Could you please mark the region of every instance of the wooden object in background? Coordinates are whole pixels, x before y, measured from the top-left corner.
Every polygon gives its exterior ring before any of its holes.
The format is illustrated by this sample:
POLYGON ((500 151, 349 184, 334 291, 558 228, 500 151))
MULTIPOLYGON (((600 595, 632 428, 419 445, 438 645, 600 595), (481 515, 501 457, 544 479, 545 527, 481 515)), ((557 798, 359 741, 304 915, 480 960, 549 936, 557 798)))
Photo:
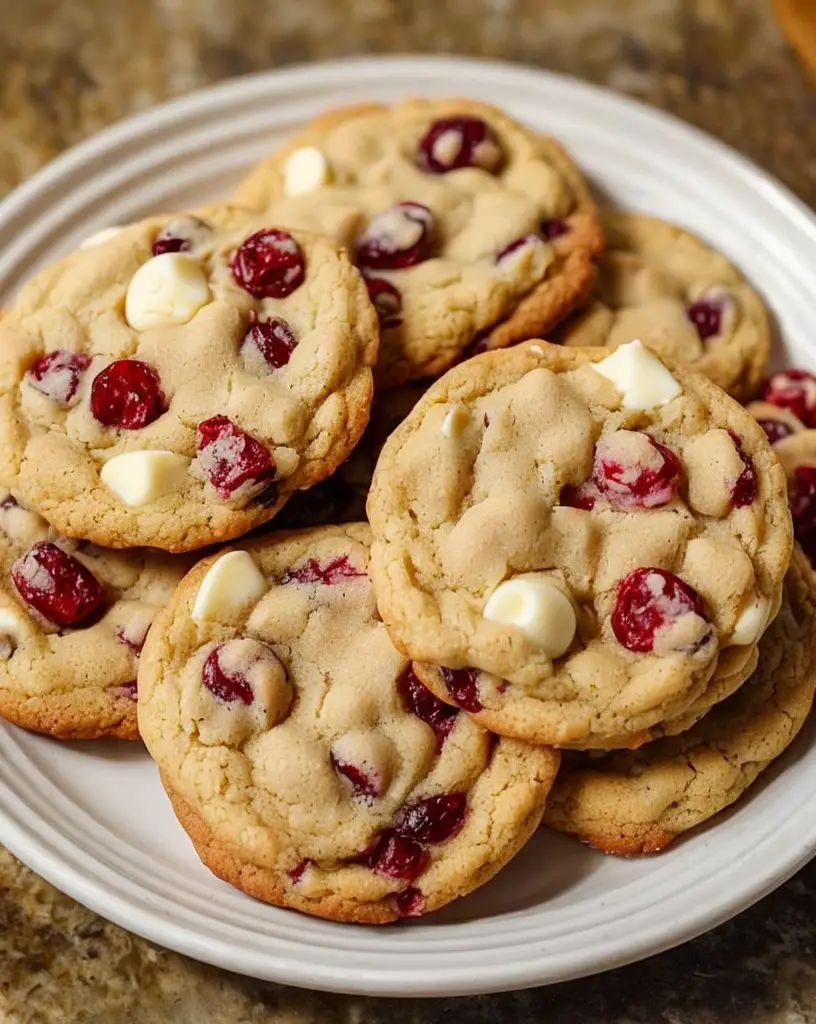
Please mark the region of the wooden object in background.
POLYGON ((816 0, 773 0, 773 5, 778 19, 791 44, 800 56, 812 78, 816 79, 816 0))

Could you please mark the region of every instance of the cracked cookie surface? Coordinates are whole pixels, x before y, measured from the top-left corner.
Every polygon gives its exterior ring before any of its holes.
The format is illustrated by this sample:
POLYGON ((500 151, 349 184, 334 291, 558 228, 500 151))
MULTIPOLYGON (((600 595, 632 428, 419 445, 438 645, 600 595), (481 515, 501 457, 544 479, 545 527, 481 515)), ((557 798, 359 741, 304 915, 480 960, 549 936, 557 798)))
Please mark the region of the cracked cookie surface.
POLYGON ((189 574, 147 641, 140 668, 139 723, 177 813, 203 861, 219 876, 261 900, 338 920, 382 923, 431 911, 485 882, 522 846, 537 826, 558 765, 558 753, 515 741, 498 740, 464 715, 436 700, 411 673, 409 661, 394 648, 378 616, 368 571, 370 531, 364 523, 267 536, 201 562, 189 574), (225 587, 216 581, 226 558, 241 569, 225 587))

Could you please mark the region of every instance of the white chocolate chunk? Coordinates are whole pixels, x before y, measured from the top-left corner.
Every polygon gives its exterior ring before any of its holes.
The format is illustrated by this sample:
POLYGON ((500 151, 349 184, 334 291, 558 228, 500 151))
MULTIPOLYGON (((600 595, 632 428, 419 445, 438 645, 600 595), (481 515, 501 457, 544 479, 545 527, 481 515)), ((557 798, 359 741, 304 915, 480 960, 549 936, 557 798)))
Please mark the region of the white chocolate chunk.
POLYGON ((26 621, 20 613, 11 607, 0 607, 0 658, 8 658, 19 644, 29 630, 26 621))
POLYGON ((87 249, 95 247, 110 240, 125 229, 121 226, 112 226, 99 230, 88 237, 77 247, 80 249, 87 249))
POLYGON ((286 195, 291 196, 310 192, 331 180, 331 169, 326 158, 322 152, 313 146, 306 146, 294 150, 286 160, 283 167, 284 185, 284 191, 286 195))
POLYGON ((737 619, 733 632, 728 642, 729 646, 742 646, 755 643, 759 640, 768 624, 768 620, 770 609, 770 602, 762 596, 757 596, 754 600, 747 604, 737 619))
POLYGON ((197 621, 209 621, 230 622, 258 600, 267 590, 266 580, 250 554, 245 551, 239 550, 226 553, 219 558, 208 571, 199 588, 193 605, 192 618, 197 621))
POLYGON ((520 578, 503 582, 493 592, 485 605, 483 616, 490 621, 515 627, 553 659, 564 654, 572 642, 576 629, 576 615, 572 604, 562 591, 548 581, 520 578))
POLYGON ((171 323, 180 324, 189 322, 201 308, 210 301, 211 295, 208 281, 204 269, 196 259, 186 253, 177 252, 161 254, 148 260, 134 273, 127 290, 125 305, 125 314, 128 324, 138 332, 171 323))
POLYGON ((540 357, 544 355, 544 351, 542 347, 536 344, 531 344, 528 351, 537 356, 540 357))
POLYGON ((683 392, 679 383, 657 357, 645 349, 638 339, 616 349, 610 356, 592 366, 594 370, 611 381, 621 393, 623 409, 645 410, 663 405, 677 397, 683 392))
POLYGON ((190 458, 163 449, 129 452, 115 456, 105 463, 100 473, 101 480, 130 507, 140 507, 181 487, 190 465, 190 458))
POLYGON ((467 409, 462 404, 455 404, 447 413, 443 421, 441 429, 444 436, 448 438, 457 438, 463 434, 470 422, 470 416, 467 409))

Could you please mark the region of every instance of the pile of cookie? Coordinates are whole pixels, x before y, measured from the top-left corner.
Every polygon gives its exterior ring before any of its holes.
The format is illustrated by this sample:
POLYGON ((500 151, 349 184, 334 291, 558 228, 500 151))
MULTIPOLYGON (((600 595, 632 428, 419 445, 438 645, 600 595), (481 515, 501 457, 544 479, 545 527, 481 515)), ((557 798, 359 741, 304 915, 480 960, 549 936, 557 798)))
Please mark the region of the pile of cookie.
POLYGON ((611 853, 651 853, 733 802, 794 738, 814 702, 816 581, 816 378, 802 370, 766 375, 771 335, 763 302, 729 262, 691 235, 656 219, 598 210, 579 170, 560 145, 473 101, 417 100, 344 109, 324 116, 253 170, 229 203, 104 230, 29 282, 0 322, 0 714, 13 724, 62 738, 144 740, 177 816, 204 863, 220 877, 261 900, 338 920, 377 923, 426 914, 479 886, 507 864, 542 822, 611 853))

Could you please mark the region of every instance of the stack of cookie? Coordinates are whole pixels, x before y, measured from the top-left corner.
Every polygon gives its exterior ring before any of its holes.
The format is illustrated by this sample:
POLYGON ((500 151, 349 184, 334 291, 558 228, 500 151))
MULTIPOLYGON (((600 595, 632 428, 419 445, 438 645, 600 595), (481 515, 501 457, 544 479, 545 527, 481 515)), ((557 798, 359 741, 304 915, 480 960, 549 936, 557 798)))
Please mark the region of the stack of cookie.
POLYGON ((0 714, 15 724, 63 738, 143 738, 178 817, 203 861, 220 877, 267 902, 338 920, 377 923, 428 913, 482 884, 511 859, 543 821, 615 853, 654 850, 732 801, 792 739, 812 704, 815 576, 792 536, 784 463, 789 470, 797 529, 811 552, 816 508, 815 379, 797 370, 769 378, 761 408, 746 410, 767 366, 770 336, 763 304, 729 263, 684 232, 652 219, 597 211, 583 178, 561 146, 486 106, 464 101, 418 100, 345 109, 322 118, 256 168, 228 204, 104 231, 32 281, 0 322, 0 558, 0 714))

